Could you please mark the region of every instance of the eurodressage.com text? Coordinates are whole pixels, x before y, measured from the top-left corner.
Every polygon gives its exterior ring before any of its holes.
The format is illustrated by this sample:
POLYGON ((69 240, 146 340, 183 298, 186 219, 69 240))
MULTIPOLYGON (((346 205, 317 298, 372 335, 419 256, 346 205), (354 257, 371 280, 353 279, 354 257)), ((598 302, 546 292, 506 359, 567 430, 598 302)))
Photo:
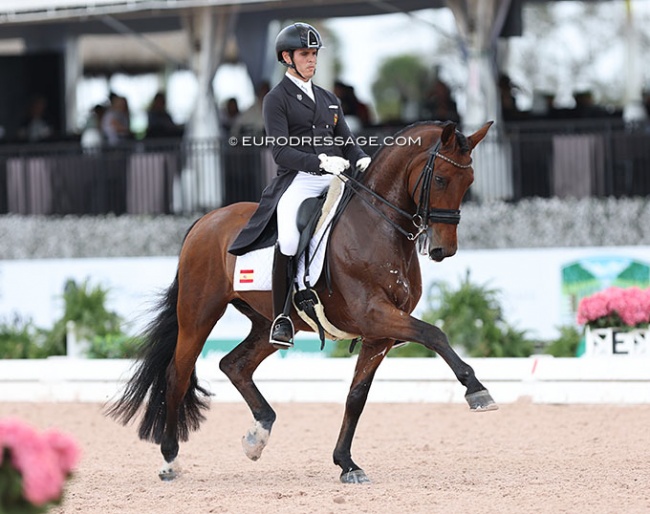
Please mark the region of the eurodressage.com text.
POLYGON ((243 136, 239 138, 232 136, 228 141, 230 146, 251 146, 255 147, 278 146, 291 146, 302 147, 306 146, 317 147, 357 145, 362 146, 402 146, 421 145, 421 137, 416 138, 409 136, 370 136, 366 137, 362 136, 356 137, 328 136, 291 136, 287 137, 283 136, 276 137, 272 136, 243 136))

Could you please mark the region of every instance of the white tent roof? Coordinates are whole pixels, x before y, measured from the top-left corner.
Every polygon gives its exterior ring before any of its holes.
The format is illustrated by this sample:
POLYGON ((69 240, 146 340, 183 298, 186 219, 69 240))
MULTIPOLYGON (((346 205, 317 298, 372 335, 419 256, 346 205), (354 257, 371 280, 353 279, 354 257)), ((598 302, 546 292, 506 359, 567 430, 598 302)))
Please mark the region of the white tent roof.
POLYGON ((3 0, 0 4, 0 12, 10 19, 14 16, 28 15, 53 16, 61 15, 68 16, 82 15, 86 13, 113 11, 126 12, 133 12, 152 9, 173 9, 202 6, 216 5, 235 5, 263 3, 261 0, 149 0, 13 0, 3 0))
POLYGON ((209 6, 233 8, 241 12, 262 11, 271 11, 288 15, 299 13, 315 17, 355 16, 414 10, 445 6, 445 0, 401 0, 392 2, 381 0, 320 0, 305 5, 304 0, 278 0, 270 2, 265 0, 46 0, 3 0, 0 4, 0 25, 7 24, 57 21, 106 15, 134 16, 149 15, 161 16, 181 10, 209 6))

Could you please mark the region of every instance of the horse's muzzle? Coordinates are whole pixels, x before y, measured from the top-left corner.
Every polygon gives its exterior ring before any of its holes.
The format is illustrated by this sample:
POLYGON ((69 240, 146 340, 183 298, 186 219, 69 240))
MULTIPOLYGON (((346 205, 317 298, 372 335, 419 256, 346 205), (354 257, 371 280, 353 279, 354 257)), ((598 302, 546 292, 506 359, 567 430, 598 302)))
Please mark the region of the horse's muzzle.
POLYGON ((422 234, 418 240, 418 252, 422 255, 428 255, 431 260, 439 262, 446 258, 454 255, 457 250, 457 245, 454 238, 447 237, 443 237, 439 232, 434 230, 429 226, 425 234, 422 234))
POLYGON ((429 252, 429 258, 437 262, 441 262, 445 258, 452 256, 456 253, 456 249, 448 249, 441 247, 432 247, 429 252))

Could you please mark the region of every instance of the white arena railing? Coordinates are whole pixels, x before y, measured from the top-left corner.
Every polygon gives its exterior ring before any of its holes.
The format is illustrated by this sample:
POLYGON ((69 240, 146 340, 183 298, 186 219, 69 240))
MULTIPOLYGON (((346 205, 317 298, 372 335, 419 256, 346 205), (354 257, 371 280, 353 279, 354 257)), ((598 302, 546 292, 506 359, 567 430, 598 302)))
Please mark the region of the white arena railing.
MULTIPOLYGON (((550 404, 650 404, 650 359, 620 356, 585 358, 556 358, 545 356, 535 356, 530 358, 466 359, 499 404, 523 401, 550 404)), ((117 396, 134 362, 129 360, 96 360, 53 357, 43 360, 0 360, 0 402, 106 402, 117 396)), ((263 362, 255 375, 256 384, 270 402, 323 402, 344 403, 357 358, 327 359, 292 356, 281 358, 274 356, 263 362)), ((384 361, 377 372, 369 397, 369 402, 386 402, 464 403, 464 388, 457 382, 450 369, 441 358, 391 358, 384 361)), ((197 369, 198 378, 214 395, 213 402, 244 402, 241 397, 218 367, 218 358, 209 357, 198 360, 197 369)))

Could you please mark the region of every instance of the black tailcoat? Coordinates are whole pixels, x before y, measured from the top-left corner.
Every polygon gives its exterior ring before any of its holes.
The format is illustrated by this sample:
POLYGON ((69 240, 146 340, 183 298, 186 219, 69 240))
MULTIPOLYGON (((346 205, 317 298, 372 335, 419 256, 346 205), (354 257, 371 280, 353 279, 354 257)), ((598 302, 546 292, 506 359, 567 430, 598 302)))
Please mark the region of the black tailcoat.
POLYGON ((286 76, 263 99, 263 112, 267 137, 272 145, 272 153, 278 168, 278 175, 263 192, 259 205, 249 222, 242 230, 229 249, 232 254, 241 255, 253 249, 272 245, 276 240, 277 226, 275 219, 276 205, 299 171, 321 175, 319 154, 324 153, 331 156, 339 156, 349 160, 353 168, 357 160, 366 156, 356 143, 345 121, 339 100, 334 94, 312 83, 315 102, 286 76))

